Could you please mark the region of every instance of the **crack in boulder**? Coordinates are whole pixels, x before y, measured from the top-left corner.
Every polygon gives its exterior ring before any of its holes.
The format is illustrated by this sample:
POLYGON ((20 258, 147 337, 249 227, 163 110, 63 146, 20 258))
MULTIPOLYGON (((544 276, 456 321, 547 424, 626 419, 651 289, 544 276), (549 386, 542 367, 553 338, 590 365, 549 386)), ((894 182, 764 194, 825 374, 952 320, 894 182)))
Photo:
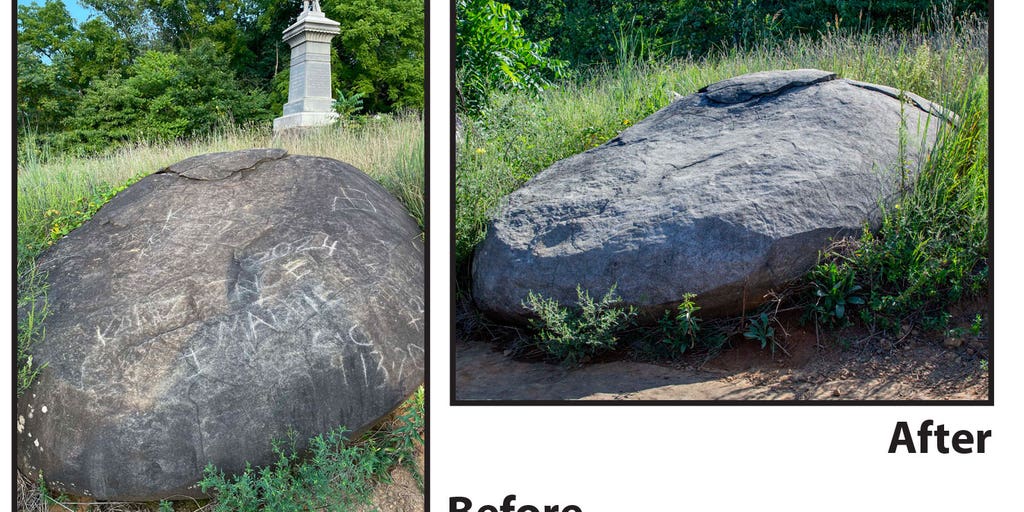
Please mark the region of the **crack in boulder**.
POLYGON ((240 151, 212 153, 192 157, 159 170, 156 174, 175 174, 182 177, 197 180, 212 181, 224 179, 241 172, 254 170, 257 166, 265 162, 281 159, 287 155, 287 151, 283 149, 253 149, 240 151))
POLYGON ((788 71, 778 71, 754 73, 716 82, 697 91, 705 94, 706 99, 719 104, 733 104, 745 102, 755 98, 761 98, 778 95, 790 89, 808 86, 832 80, 838 78, 835 73, 811 69, 799 69, 788 71))

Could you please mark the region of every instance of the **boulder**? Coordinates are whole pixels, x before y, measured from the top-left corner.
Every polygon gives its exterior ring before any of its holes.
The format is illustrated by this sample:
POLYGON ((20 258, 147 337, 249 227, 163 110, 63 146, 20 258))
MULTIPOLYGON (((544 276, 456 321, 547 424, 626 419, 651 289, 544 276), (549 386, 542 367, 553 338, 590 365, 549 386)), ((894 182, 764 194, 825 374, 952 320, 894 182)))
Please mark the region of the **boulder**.
POLYGON ((17 462, 30 479, 42 473, 52 491, 107 500, 155 500, 202 496, 196 485, 208 463, 230 473, 275 461, 270 443, 294 430, 302 448, 306 439, 342 425, 358 433, 395 409, 424 380, 424 261, 421 230, 402 205, 366 175, 350 165, 327 158, 286 155, 283 150, 266 149, 204 155, 182 161, 145 178, 114 197, 94 217, 39 257, 38 267, 47 277, 45 338, 34 347, 34 361, 45 368, 17 405, 17 462))
POLYGON ((523 321, 527 313, 521 303, 531 290, 569 305, 576 302, 577 285, 600 297, 614 284, 624 303, 636 306, 649 320, 676 306, 685 293, 695 293, 704 315, 738 315, 762 303, 764 294, 807 272, 830 239, 859 233, 867 223, 875 227, 880 220, 880 206, 911 180, 933 146, 938 128, 954 117, 923 98, 883 86, 842 79, 826 71, 805 69, 754 73, 719 82, 677 100, 600 146, 555 163, 504 199, 475 254, 472 267, 473 297, 481 310, 506 321, 523 321))

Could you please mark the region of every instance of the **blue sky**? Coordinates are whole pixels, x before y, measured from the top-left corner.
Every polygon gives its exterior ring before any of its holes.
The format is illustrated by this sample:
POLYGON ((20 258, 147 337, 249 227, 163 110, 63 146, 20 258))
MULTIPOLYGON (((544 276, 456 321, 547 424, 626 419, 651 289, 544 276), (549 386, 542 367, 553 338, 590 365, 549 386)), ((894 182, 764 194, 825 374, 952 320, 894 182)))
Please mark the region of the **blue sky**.
MULTIPOLYGON (((93 9, 84 7, 76 0, 62 0, 71 16, 79 23, 87 20, 90 15, 94 15, 97 13, 93 9)), ((40 6, 44 4, 46 0, 17 0, 18 5, 28 5, 35 3, 40 6)))

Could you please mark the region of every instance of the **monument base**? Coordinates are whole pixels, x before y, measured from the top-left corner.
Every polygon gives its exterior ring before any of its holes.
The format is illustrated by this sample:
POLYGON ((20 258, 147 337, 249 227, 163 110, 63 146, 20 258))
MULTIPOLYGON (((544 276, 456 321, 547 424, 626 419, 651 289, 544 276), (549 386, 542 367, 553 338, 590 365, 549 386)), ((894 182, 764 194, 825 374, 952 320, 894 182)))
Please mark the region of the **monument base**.
POLYGON ((273 120, 273 132, 276 134, 288 129, 321 126, 332 124, 340 117, 336 112, 299 112, 279 117, 273 120))

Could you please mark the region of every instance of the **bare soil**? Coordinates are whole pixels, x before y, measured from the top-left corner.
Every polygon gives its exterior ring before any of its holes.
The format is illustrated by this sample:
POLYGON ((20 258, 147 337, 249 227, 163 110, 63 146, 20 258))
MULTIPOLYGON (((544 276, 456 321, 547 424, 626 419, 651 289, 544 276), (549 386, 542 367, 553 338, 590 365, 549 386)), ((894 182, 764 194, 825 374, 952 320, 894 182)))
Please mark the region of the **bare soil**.
POLYGON ((895 336, 868 332, 862 327, 853 327, 831 334, 816 333, 815 328, 800 325, 798 314, 781 315, 775 331, 780 347, 774 353, 741 336, 731 338, 730 346, 714 357, 696 353, 671 362, 643 362, 630 351, 620 351, 607 358, 572 369, 536 358, 510 358, 512 339, 525 333, 476 321, 457 321, 455 344, 455 395, 457 400, 789 400, 982 401, 989 398, 990 339, 985 327, 975 335, 970 328, 976 313, 988 318, 988 303, 982 299, 958 307, 948 328, 960 330, 961 336, 949 337, 942 333, 908 330, 895 336))

